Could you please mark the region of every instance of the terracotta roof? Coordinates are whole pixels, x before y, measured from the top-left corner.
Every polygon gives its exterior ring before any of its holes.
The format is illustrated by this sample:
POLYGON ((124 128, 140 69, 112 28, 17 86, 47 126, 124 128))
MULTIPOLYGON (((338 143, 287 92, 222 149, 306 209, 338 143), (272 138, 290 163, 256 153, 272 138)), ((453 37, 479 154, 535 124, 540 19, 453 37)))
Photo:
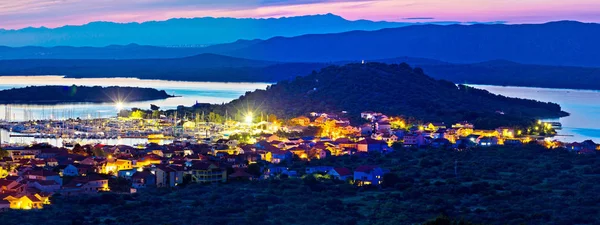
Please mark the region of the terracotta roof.
POLYGON ((350 169, 346 168, 339 167, 341 168, 334 168, 335 172, 336 172, 341 176, 345 176, 352 175, 352 171, 350 169))
POLYGON ((43 176, 59 176, 59 174, 55 172, 48 170, 31 170, 26 172, 25 171, 24 175, 28 175, 43 176))

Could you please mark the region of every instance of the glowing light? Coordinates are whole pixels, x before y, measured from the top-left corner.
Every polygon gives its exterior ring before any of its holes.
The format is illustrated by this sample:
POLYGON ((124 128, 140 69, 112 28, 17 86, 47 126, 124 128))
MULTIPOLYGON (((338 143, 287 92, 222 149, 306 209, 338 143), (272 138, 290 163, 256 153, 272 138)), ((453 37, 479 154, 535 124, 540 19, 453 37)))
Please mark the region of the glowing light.
POLYGON ((248 113, 245 117, 245 122, 249 124, 251 124, 253 120, 253 116, 252 112, 248 112, 248 113))
POLYGON ((118 110, 123 110, 124 108, 124 103, 119 101, 120 102, 116 102, 115 104, 115 108, 118 110))

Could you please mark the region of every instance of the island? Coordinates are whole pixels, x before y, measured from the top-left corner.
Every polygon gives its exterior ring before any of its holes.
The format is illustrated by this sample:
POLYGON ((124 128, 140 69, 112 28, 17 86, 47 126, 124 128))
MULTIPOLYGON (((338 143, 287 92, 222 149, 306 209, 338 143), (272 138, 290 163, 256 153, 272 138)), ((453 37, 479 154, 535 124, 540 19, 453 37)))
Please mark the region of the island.
POLYGON ((79 86, 74 85, 70 86, 30 86, 22 88, 15 88, 0 91, 0 104, 49 104, 72 103, 110 103, 142 101, 156 100, 161 99, 166 99, 174 96, 167 93, 163 90, 159 90, 151 88, 127 87, 121 87, 113 86, 109 87, 93 86, 79 86))
POLYGON ((241 116, 244 112, 234 113, 245 110, 265 115, 273 114, 280 118, 288 119, 313 112, 346 112, 350 120, 357 124, 364 121, 358 115, 365 111, 374 111, 405 117, 412 121, 439 121, 449 124, 460 121, 468 121, 483 129, 493 129, 503 126, 527 126, 538 119, 563 117, 568 115, 558 104, 525 99, 512 98, 494 94, 487 91, 464 85, 458 85, 449 81, 435 79, 424 73, 423 69, 406 64, 357 63, 341 66, 331 66, 302 77, 278 82, 264 90, 249 92, 239 98, 225 105, 197 105, 191 108, 188 113, 213 112, 220 115, 241 116))

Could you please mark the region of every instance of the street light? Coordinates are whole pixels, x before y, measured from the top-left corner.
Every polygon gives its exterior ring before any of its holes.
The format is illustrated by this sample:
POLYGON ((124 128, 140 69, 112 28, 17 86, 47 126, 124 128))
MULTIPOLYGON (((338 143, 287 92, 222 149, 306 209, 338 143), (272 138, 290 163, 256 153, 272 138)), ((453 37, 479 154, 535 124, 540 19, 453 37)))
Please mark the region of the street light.
POLYGON ((124 103, 119 101, 120 102, 116 102, 115 104, 115 108, 120 111, 120 110, 124 109, 124 103))
POLYGON ((245 122, 249 124, 251 124, 253 120, 253 116, 252 112, 248 112, 248 113, 245 117, 245 122))

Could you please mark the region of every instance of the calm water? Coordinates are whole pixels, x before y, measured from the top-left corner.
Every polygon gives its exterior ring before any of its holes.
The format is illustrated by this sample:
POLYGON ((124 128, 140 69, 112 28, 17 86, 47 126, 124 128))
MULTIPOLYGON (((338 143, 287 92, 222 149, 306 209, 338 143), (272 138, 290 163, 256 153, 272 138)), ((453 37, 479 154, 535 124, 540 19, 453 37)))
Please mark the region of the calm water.
MULTIPOLYGON (((18 87, 52 85, 72 85, 99 86, 115 86, 148 87, 160 90, 164 90, 172 95, 181 96, 162 100, 158 100, 138 102, 128 102, 124 103, 123 108, 127 109, 135 107, 145 109, 149 109, 151 104, 157 105, 163 109, 173 109, 180 105, 190 106, 197 102, 218 104, 230 101, 237 98, 246 92, 266 88, 267 83, 232 83, 210 82, 188 82, 153 80, 142 80, 134 78, 110 78, 82 79, 64 78, 61 76, 34 76, 20 77, 0 76, 0 90, 8 89, 18 87)), ((36 105, 9 105, 11 110, 7 110, 7 105, 0 105, 0 120, 4 120, 21 121, 27 119, 59 119, 71 117, 89 118, 106 117, 116 116, 118 110, 114 103, 106 103, 102 104, 94 103, 83 103, 81 104, 64 104, 48 106, 36 105)))
MULTIPOLYGON (((135 107, 149 110, 151 103, 165 109, 173 109, 180 105, 191 106, 197 102, 218 104, 228 102, 239 97, 249 90, 264 89, 270 84, 264 83, 233 83, 211 82, 188 82, 153 80, 142 80, 134 78, 109 78, 79 79, 65 78, 61 76, 32 76, 20 77, 0 76, 0 90, 18 87, 52 85, 74 85, 97 86, 115 86, 148 87, 163 90, 178 97, 160 100, 137 102, 125 102, 122 107, 126 109, 135 107)), ((119 110, 114 103, 99 104, 95 103, 83 103, 79 104, 39 105, 0 105, 0 120, 22 121, 26 119, 60 119, 72 117, 87 118, 111 117, 116 116, 119 110)), ((15 137, 9 138, 9 132, 0 129, 0 143, 31 143, 32 141, 45 142, 58 146, 62 146, 63 139, 37 139, 26 137, 15 137)), ((105 140, 76 140, 80 143, 101 143, 114 145, 118 144, 133 145, 147 142, 147 139, 107 139, 105 140)))
POLYGON ((545 102, 552 102, 560 104, 563 110, 570 113, 570 116, 547 121, 558 121, 562 123, 563 129, 559 131, 559 135, 574 135, 571 137, 556 137, 557 140, 568 142, 577 141, 579 142, 590 139, 597 143, 600 143, 600 91, 586 90, 555 89, 543 88, 512 87, 481 85, 469 85, 471 86, 487 90, 493 93, 511 97, 533 99, 545 102))

